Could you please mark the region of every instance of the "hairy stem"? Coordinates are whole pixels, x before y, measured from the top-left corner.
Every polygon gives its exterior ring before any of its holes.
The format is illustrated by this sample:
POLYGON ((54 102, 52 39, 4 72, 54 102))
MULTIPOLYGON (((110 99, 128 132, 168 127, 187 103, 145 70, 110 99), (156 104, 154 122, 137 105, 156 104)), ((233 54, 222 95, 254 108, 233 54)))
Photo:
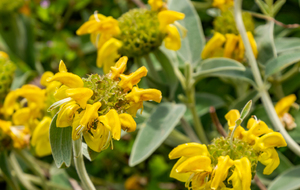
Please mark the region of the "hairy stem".
POLYGON ((298 144, 292 139, 286 131, 284 127, 278 117, 275 110, 273 105, 269 94, 262 80, 257 64, 254 54, 253 54, 251 46, 248 38, 246 32, 242 18, 242 14, 241 10, 242 0, 235 0, 234 13, 234 15, 237 27, 240 34, 242 38, 246 51, 246 53, 248 60, 250 66, 256 83, 258 87, 258 91, 260 92, 261 99, 269 117, 273 125, 282 135, 285 139, 289 148, 296 154, 300 157, 300 148, 298 144))
POLYGON ((84 189, 95 190, 96 190, 92 182, 89 177, 84 164, 84 161, 82 153, 82 138, 81 136, 78 140, 74 141, 73 142, 74 160, 76 170, 79 177, 84 187, 84 189))

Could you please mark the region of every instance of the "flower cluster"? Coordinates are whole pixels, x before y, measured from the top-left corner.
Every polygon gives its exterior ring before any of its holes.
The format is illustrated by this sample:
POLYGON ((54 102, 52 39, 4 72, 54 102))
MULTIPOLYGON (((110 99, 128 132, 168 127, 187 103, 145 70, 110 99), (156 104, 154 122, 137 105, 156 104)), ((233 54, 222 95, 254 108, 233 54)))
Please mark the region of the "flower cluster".
POLYGON ((133 118, 136 114, 139 108, 143 108, 143 101, 152 100, 159 103, 162 97, 161 92, 155 89, 146 89, 138 88, 137 85, 143 76, 147 76, 147 70, 144 66, 129 75, 122 74, 126 68, 128 58, 124 56, 113 66, 108 74, 101 76, 97 74, 93 74, 86 78, 81 79, 80 77, 67 71, 65 64, 61 61, 59 67, 59 72, 54 75, 47 78, 47 82, 57 82, 61 84, 54 94, 54 96, 58 101, 53 104, 49 109, 50 110, 60 106, 60 109, 57 115, 56 124, 57 127, 65 127, 72 126, 72 140, 78 140, 83 134, 85 141, 90 148, 96 152, 100 152, 108 147, 111 143, 112 139, 119 140, 121 136, 121 129, 128 132, 136 131, 136 124, 133 118))
POLYGON ((20 149, 25 148, 29 143, 30 135, 31 137, 31 144, 34 148, 37 156, 45 156, 51 154, 51 149, 49 141, 49 128, 53 114, 54 113, 47 113, 46 108, 54 102, 53 93, 58 84, 54 82, 50 83, 49 84, 45 82, 45 77, 51 75, 51 72, 46 72, 41 79, 41 85, 45 85, 46 89, 42 89, 37 86, 29 84, 24 85, 20 88, 12 91, 8 93, 6 97, 2 108, 1 109, 1 113, 3 116, 4 120, 0 120, 1 124, 0 126, 1 130, 2 139, 1 144, 4 149, 9 149, 11 144, 15 148, 20 149), (4 143, 8 141, 12 143, 4 143))
MULTIPOLYGON (((215 18, 213 22, 214 28, 214 34, 212 38, 208 42, 204 48, 201 56, 204 59, 216 57, 224 57, 234 59, 241 62, 244 60, 245 48, 241 37, 236 27, 232 9, 233 5, 233 1, 221 0, 223 1, 216 0, 213 2, 213 6, 217 7, 221 10, 221 14, 215 18)), ((254 23, 251 15, 247 12, 243 12, 242 17, 247 33, 248 38, 250 42, 255 57, 257 57, 258 52, 256 43, 253 36, 254 27, 254 23)))
MULTIPOLYGON (((225 188, 241 189, 245 190, 250 189, 251 179, 254 177, 257 163, 259 161, 266 166, 263 173, 269 175, 276 169, 280 161, 277 153, 274 147, 282 147, 287 145, 281 134, 277 132, 273 132, 264 122, 250 118, 247 124, 248 132, 243 127, 239 126, 235 130, 233 139, 220 137, 214 140, 213 143, 207 146, 196 143, 187 143, 174 148, 169 155, 170 159, 180 158, 174 166, 171 172, 170 176, 180 181, 186 182, 186 187, 189 189, 227 189, 225 188)), ((240 118, 240 113, 236 110, 232 110, 225 115, 225 117, 228 121, 229 129, 232 131, 235 126, 235 122, 240 118)))
POLYGON ((285 97, 278 101, 276 105, 275 106, 275 110, 279 118, 284 126, 285 126, 287 130, 291 130, 295 128, 297 125, 295 122, 294 118, 288 113, 291 106, 295 103, 296 99, 296 96, 293 94, 292 94, 285 97))
POLYGON ((89 18, 89 21, 85 22, 77 31, 77 35, 91 34, 91 40, 97 49, 97 67, 103 67, 104 73, 109 73, 110 68, 121 55, 124 55, 128 57, 139 57, 145 55, 158 48, 161 44, 163 40, 167 49, 176 50, 180 49, 181 45, 180 35, 174 23, 182 28, 184 28, 175 22, 184 18, 184 14, 166 9, 165 3, 161 0, 148 0, 152 8, 151 10, 143 9, 134 9, 124 14, 117 20, 111 17, 112 16, 107 17, 101 14, 96 13, 89 18))

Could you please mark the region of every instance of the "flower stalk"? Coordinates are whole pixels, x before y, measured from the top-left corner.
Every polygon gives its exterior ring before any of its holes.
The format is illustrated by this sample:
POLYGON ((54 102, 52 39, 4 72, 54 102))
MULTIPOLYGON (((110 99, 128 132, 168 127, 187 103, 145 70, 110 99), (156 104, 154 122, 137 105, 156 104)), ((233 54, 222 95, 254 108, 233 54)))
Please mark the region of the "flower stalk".
POLYGON ((87 173, 84 163, 82 152, 82 138, 81 136, 78 140, 74 141, 73 142, 74 160, 76 170, 79 177, 83 185, 84 189, 95 190, 96 190, 94 186, 87 173))
POLYGON ((277 115, 271 100, 269 93, 268 93, 266 88, 261 77, 259 69, 254 55, 252 51, 250 43, 248 38, 246 32, 242 18, 241 8, 242 4, 242 0, 235 0, 234 13, 237 28, 242 38, 244 45, 245 45, 246 53, 254 78, 258 88, 257 88, 260 94, 262 102, 271 121, 276 130, 278 130, 282 135, 286 141, 288 146, 296 155, 300 156, 300 147, 289 135, 280 121, 277 115))

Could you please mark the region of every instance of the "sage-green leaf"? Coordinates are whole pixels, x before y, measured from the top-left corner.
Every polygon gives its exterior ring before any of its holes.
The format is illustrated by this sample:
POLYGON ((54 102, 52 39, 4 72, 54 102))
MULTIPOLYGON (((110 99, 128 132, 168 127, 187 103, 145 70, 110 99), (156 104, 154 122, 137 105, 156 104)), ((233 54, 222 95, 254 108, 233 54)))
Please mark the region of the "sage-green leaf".
POLYGON ((288 170, 281 174, 272 181, 268 188, 268 190, 294 190, 300 188, 300 182, 299 178, 300 170, 300 166, 296 166, 288 170))
POLYGON ((185 18, 183 20, 177 21, 188 30, 187 35, 184 39, 180 39, 182 40, 181 47, 177 52, 184 62, 188 62, 195 66, 197 65, 201 58, 200 56, 202 51, 205 44, 205 39, 202 27, 201 21, 195 9, 191 3, 190 0, 169 0, 168 3, 168 8, 171 10, 177 11, 185 14, 185 18))
POLYGON ((82 152, 85 157, 90 161, 93 161, 99 154, 99 152, 96 152, 89 148, 86 143, 82 143, 82 152))
POLYGON ((193 77, 196 78, 201 77, 204 75, 208 75, 215 72, 221 71, 234 70, 245 71, 246 69, 241 63, 232 59, 226 58, 209 58, 211 59, 207 59, 201 62, 201 65, 197 68, 197 72, 195 73, 193 77))
POLYGON ((267 4, 261 0, 255 0, 256 3, 264 14, 267 15, 269 15, 270 17, 269 13, 270 15, 270 11, 269 8, 267 4))
POLYGON ((300 61, 300 56, 299 52, 292 52, 294 53, 284 54, 279 56, 275 58, 274 58, 267 62, 265 72, 266 77, 270 76, 281 71, 282 70, 295 63, 299 61, 300 61))
POLYGON ((182 104, 166 103, 162 103, 157 106, 153 111, 150 116, 147 120, 144 125, 142 125, 133 146, 129 161, 129 166, 134 166, 140 163, 149 157, 164 141, 169 135, 185 112, 186 110, 186 106, 182 104))
POLYGON ((287 52, 291 51, 300 50, 300 38, 292 37, 282 37, 284 38, 279 38, 275 39, 275 46, 278 53, 287 52))
POLYGON ((56 184, 57 184, 65 189, 65 190, 70 189, 70 190, 73 189, 69 181, 69 177, 65 170, 63 169, 58 169, 55 165, 51 165, 49 172, 50 174, 50 181, 56 184))
POLYGON ((273 15, 275 18, 276 15, 284 4, 285 4, 286 0, 278 0, 274 3, 273 8, 273 15))
POLYGON ((52 153, 55 163, 58 168, 68 167, 71 165, 72 151, 72 127, 67 127, 61 128, 56 126, 57 114, 53 117, 53 118, 50 125, 50 143, 52 151, 52 153))

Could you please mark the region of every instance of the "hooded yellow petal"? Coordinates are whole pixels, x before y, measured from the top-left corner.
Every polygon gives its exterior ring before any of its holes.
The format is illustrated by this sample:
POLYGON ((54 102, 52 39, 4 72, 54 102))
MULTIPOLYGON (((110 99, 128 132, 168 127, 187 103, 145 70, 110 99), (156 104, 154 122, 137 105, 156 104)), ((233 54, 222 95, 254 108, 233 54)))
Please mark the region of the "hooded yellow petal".
POLYGON ((250 190, 252 176, 251 171, 251 163, 246 156, 242 158, 234 161, 235 168, 233 173, 231 176, 228 180, 228 181, 232 181, 233 189, 250 190))
POLYGON ((109 72, 110 67, 114 65, 114 60, 118 58, 120 55, 118 54, 118 50, 122 45, 121 41, 118 40, 114 38, 110 38, 109 40, 104 43, 102 47, 98 49, 97 56, 97 65, 99 68, 103 67, 104 63, 107 63, 104 65, 109 65, 107 70, 107 72, 109 72))
POLYGON ((201 172, 205 171, 206 172, 210 172, 212 171, 211 162, 210 158, 206 156, 195 156, 188 158, 177 167, 176 170, 179 173, 197 172, 201 172))
POLYGON ((226 38, 226 40, 224 52, 224 57, 231 58, 232 58, 232 54, 236 48, 238 41, 239 37, 234 34, 225 34, 226 38))
POLYGON ((8 93, 4 101, 3 107, 2 111, 3 109, 3 114, 7 116, 9 116, 13 114, 15 106, 16 101, 18 97, 18 95, 16 91, 12 91, 8 93))
POLYGON ((203 50, 201 54, 202 59, 206 59, 212 56, 210 55, 217 49, 221 47, 222 47, 222 46, 226 40, 225 36, 220 33, 216 32, 215 32, 213 37, 208 41, 203 50))
POLYGON ((257 45, 253 36, 251 32, 249 31, 248 30, 247 35, 249 40, 253 53, 255 57, 256 59, 258 54, 257 45))
POLYGON ((14 125, 25 125, 27 123, 31 116, 31 109, 28 107, 24 108, 18 110, 14 113, 12 118, 14 125))
POLYGON ((119 86, 121 86, 125 92, 126 92, 132 89, 134 85, 138 84, 142 77, 146 76, 148 71, 146 68, 147 67, 142 66, 137 70, 129 75, 120 74, 121 81, 119 82, 119 86))
POLYGON ((253 118, 250 118, 248 121, 247 125, 248 131, 243 132, 243 140, 249 143, 249 144, 253 144, 259 136, 260 136, 267 133, 272 132, 272 130, 268 128, 268 127, 265 122, 261 121, 257 121, 253 118))
POLYGON ((84 131, 85 127, 80 125, 80 122, 83 117, 85 113, 85 110, 83 110, 83 111, 79 113, 75 113, 75 115, 73 119, 72 128, 72 140, 78 140, 81 136, 81 132, 84 131))
POLYGON ((49 139, 43 138, 44 139, 40 139, 40 140, 37 144, 35 148, 36 155, 39 157, 43 157, 46 156, 51 155, 52 152, 50 143, 49 139))
POLYGON ((130 106, 127 110, 127 113, 133 116, 134 117, 136 117, 136 114, 139 109, 142 108, 141 112, 142 114, 143 108, 143 102, 140 102, 136 103, 132 102, 131 101, 130 106))
POLYGON ((133 87, 132 91, 125 96, 126 99, 133 102, 137 103, 143 101, 147 101, 152 100, 158 103, 160 103, 162 98, 162 95, 160 90, 154 89, 144 89, 136 87, 133 87))
POLYGON ((271 132, 267 134, 266 134, 261 137, 256 141, 254 146, 253 148, 260 151, 263 151, 269 148, 280 147, 282 147, 287 146, 286 142, 282 135, 278 132, 271 132))
POLYGON ((109 129, 111 129, 112 137, 117 140, 119 140, 121 136, 121 124, 117 111, 113 109, 111 109, 106 115, 102 116, 99 117, 99 121, 106 127, 109 129))
POLYGON ((32 85, 26 84, 28 85, 23 85, 21 88, 16 90, 17 95, 25 98, 29 101, 31 102, 35 102, 39 107, 43 107, 44 105, 45 97, 45 93, 46 91, 41 89, 38 87, 34 85, 32 85))
POLYGON ((123 114, 119 114, 119 117, 122 129, 125 131, 130 132, 132 132, 136 130, 136 123, 132 116, 130 114, 124 113, 123 114))
POLYGON ((170 173, 170 177, 174 178, 182 182, 186 182, 189 178, 191 174, 192 173, 180 173, 176 172, 177 167, 184 162, 187 158, 183 157, 181 157, 176 163, 173 167, 170 173))
POLYGON ((94 121, 98 116, 98 110, 101 106, 101 103, 99 102, 94 103, 93 105, 89 105, 89 104, 86 106, 86 110, 83 116, 80 121, 80 125, 86 127, 87 127, 89 123, 94 122, 94 121))
POLYGON ((77 35, 82 35, 90 33, 92 33, 91 28, 92 27, 95 29, 96 28, 92 26, 95 26, 100 25, 100 23, 95 20, 90 20, 86 22, 81 26, 80 27, 76 32, 77 35))
POLYGON ((213 189, 217 189, 220 185, 226 178, 228 173, 228 170, 233 164, 234 163, 233 160, 232 161, 228 155, 226 156, 220 156, 218 159, 218 163, 215 170, 215 174, 212 180, 211 187, 213 189))
POLYGON ((277 151, 273 148, 268 148, 260 155, 258 160, 264 165, 266 166, 262 174, 269 175, 279 166, 280 162, 280 160, 277 151))
POLYGON ((120 75, 121 74, 125 71, 128 59, 128 57, 126 56, 124 56, 120 58, 115 65, 116 66, 114 66, 110 68, 111 70, 111 78, 114 79, 118 78, 120 75))
POLYGON ((209 156, 209 153, 207 149, 206 145, 204 145, 197 143, 184 143, 186 144, 182 144, 174 148, 169 154, 169 159, 175 159, 183 156, 185 157, 202 156, 209 156))
POLYGON ((79 76, 72 73, 66 72, 58 72, 52 77, 47 79, 47 82, 58 81, 67 86, 71 88, 78 88, 83 87, 84 84, 82 80, 79 76))
POLYGON ((237 121, 240 117, 240 112, 238 110, 234 109, 230 110, 225 116, 226 121, 227 120, 229 128, 230 127, 235 127, 236 123, 236 119, 237 121))
POLYGON ((170 10, 165 10, 158 13, 158 18, 160 25, 160 30, 164 32, 167 26, 167 25, 172 24, 175 22, 175 21, 184 19, 185 15, 182 13, 170 10))
POLYGON ((93 95, 93 90, 92 90, 88 88, 71 88, 66 90, 66 94, 67 96, 72 98, 73 99, 79 104, 81 108, 85 109, 87 102, 93 95))
POLYGON ((54 75, 52 72, 48 71, 44 73, 43 74, 41 77, 40 84, 44 86, 48 86, 49 84, 46 80, 54 75))
POLYGON ((71 101, 62 106, 62 107, 58 114, 56 122, 57 127, 67 127, 72 125, 73 119, 74 116, 76 111, 80 108, 76 103, 75 101, 71 101))
POLYGON ((167 27, 166 25, 166 31, 167 35, 164 39, 164 43, 166 48, 172 50, 176 51, 180 49, 181 45, 181 40, 180 35, 176 27, 177 26, 172 25, 168 25, 167 27))
POLYGON ((294 94, 290 94, 292 95, 289 95, 283 98, 277 102, 275 106, 275 110, 276 112, 279 117, 283 117, 284 114, 288 112, 293 103, 296 101, 296 96, 294 94))

